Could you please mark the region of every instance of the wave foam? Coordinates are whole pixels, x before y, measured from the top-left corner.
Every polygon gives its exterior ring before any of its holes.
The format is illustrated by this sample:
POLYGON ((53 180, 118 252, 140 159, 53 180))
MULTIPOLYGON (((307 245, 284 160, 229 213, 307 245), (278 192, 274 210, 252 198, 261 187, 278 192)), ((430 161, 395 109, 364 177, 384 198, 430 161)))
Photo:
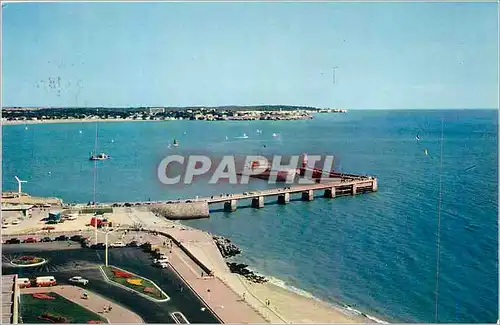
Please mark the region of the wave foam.
POLYGON ((253 271, 256 275, 263 276, 268 280, 268 282, 281 288, 299 295, 307 298, 312 299, 327 304, 343 313, 350 315, 354 314, 363 316, 377 323, 382 324, 391 324, 387 322, 373 316, 364 313, 358 310, 347 305, 342 304, 339 306, 326 302, 316 297, 311 293, 299 288, 293 286, 288 284, 284 281, 278 278, 260 273, 248 267, 249 270, 253 271))

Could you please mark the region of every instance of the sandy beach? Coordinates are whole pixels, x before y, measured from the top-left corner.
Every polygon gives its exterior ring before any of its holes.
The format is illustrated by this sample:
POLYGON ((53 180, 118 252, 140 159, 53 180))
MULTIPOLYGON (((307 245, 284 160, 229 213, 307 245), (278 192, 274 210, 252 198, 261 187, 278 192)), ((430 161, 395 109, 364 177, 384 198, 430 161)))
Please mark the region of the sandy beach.
POLYGON ((285 317, 288 322, 295 323, 370 323, 371 321, 365 317, 331 305, 325 302, 301 295, 281 287, 270 282, 259 284, 253 283, 240 276, 245 281, 250 292, 262 300, 268 299, 270 302, 270 308, 274 310, 285 317))

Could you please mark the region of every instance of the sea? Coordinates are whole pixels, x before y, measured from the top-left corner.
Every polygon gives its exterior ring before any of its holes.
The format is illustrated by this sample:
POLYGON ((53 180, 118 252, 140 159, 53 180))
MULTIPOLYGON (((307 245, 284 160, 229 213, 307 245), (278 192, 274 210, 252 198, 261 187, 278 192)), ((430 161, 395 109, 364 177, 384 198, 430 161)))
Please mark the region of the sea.
MULTIPOLYGON (((173 199, 241 192, 243 188, 225 183, 210 185, 202 180, 189 185, 163 185, 158 178, 157 171, 160 161, 168 155, 206 153, 216 156, 232 154, 292 155, 306 153, 335 155, 335 169, 342 172, 374 176, 378 177, 378 192, 332 199, 317 197, 311 202, 294 201, 284 206, 275 204, 269 199, 264 209, 253 209, 243 201, 236 212, 226 213, 218 207, 213 208, 209 219, 189 221, 185 223, 229 238, 244 251, 235 260, 270 278, 272 282, 301 294, 355 309, 379 319, 390 322, 431 322, 492 323, 498 320, 498 116, 496 110, 353 110, 343 114, 316 114, 313 120, 285 121, 178 121, 98 123, 98 149, 112 157, 96 164, 88 159, 95 146, 96 123, 4 125, 2 137, 2 190, 17 190, 16 175, 24 181, 22 190, 36 196, 57 196, 68 202, 88 202, 94 199, 94 175, 96 202, 173 199), (179 147, 170 146, 174 138, 180 143, 179 147)), ((246 188, 257 189, 274 187, 263 179, 249 183, 246 188)))

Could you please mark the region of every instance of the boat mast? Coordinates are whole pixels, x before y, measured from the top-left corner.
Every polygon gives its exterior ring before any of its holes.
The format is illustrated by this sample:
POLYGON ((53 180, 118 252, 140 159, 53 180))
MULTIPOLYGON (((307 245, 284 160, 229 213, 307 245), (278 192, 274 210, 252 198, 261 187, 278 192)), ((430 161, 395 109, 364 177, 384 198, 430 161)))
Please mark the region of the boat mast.
MULTIPOLYGON (((96 199, 96 191, 97 171, 97 161, 98 160, 94 159, 94 164, 93 191, 93 205, 95 205, 96 199)), ((98 135, 98 122, 96 119, 96 128, 95 141, 94 154, 97 155, 98 135)), ((98 114, 98 109, 96 111, 98 114)))

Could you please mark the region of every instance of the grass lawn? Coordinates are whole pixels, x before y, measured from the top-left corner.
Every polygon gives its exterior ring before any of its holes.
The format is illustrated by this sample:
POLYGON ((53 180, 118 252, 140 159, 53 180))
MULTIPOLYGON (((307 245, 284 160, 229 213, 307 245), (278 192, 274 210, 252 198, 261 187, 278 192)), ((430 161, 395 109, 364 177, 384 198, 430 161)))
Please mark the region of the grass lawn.
POLYGON ((131 273, 125 270, 116 268, 112 266, 102 266, 103 269, 109 279, 115 282, 125 286, 150 297, 159 300, 167 299, 168 297, 154 285, 152 281, 143 278, 137 275, 131 273), (126 277, 121 277, 116 275, 114 271, 122 272, 129 275, 126 277))
POLYGON ((20 315, 24 323, 53 323, 50 321, 45 319, 41 319, 42 315, 47 313, 53 316, 61 316, 66 318, 65 323, 87 323, 90 321, 99 321, 103 323, 107 323, 107 320, 99 315, 90 311, 83 307, 55 293, 51 292, 46 294, 56 298, 53 300, 47 300, 35 298, 30 294, 21 294, 20 315))
POLYGON ((86 214, 103 213, 113 213, 113 208, 110 208, 106 207, 104 208, 82 208, 80 211, 81 214, 86 214))

